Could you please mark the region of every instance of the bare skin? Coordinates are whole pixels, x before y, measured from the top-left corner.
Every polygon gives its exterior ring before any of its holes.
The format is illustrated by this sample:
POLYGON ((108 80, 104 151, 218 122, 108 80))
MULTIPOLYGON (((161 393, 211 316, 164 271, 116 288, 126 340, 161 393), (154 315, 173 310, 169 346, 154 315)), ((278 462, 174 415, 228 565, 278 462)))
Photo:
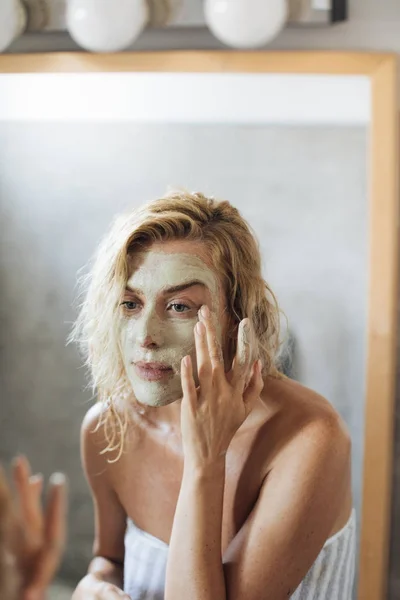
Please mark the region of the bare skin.
MULTIPOLYGON (((193 395, 195 388, 188 367, 182 366, 184 399, 162 407, 149 408, 144 416, 132 409, 132 423, 129 428, 125 452, 117 463, 107 463, 107 456, 99 454, 105 443, 102 429, 93 434, 101 409, 95 405, 88 413, 82 426, 82 454, 84 467, 93 492, 96 514, 95 558, 90 567, 88 576, 80 583, 74 595, 74 600, 96 598, 120 598, 126 517, 131 518, 137 526, 170 545, 165 598, 179 600, 189 596, 195 600, 223 599, 242 600, 287 598, 300 583, 313 563, 327 538, 339 531, 349 519, 352 506, 350 471, 350 440, 344 424, 328 402, 312 391, 291 380, 269 378, 263 381, 254 364, 248 357, 241 378, 250 379, 248 390, 237 394, 237 408, 244 407, 243 416, 216 439, 209 424, 229 412, 218 392, 213 400, 208 419, 201 419, 193 395), (204 554, 204 537, 215 540, 204 554)), ((200 390, 205 389, 210 376, 226 385, 224 369, 213 360, 222 351, 214 343, 216 338, 211 319, 200 317, 204 327, 203 336, 196 337, 196 350, 199 370, 200 390)), ((170 252, 200 252, 192 243, 172 242, 168 244, 170 252)), ((205 290, 196 290, 196 301, 212 309, 211 297, 205 290)), ((155 342, 150 337, 143 340, 144 347, 149 347, 155 342)))
POLYGON ((0 596, 6 600, 46 600, 47 590, 57 571, 61 560, 65 544, 66 532, 66 480, 62 474, 54 474, 50 480, 47 494, 46 509, 42 507, 41 496, 44 478, 40 475, 32 475, 29 463, 25 457, 21 456, 14 459, 12 471, 15 495, 10 488, 3 473, 0 471, 0 515, 1 519, 0 560, 0 567, 3 577, 0 578, 0 596))

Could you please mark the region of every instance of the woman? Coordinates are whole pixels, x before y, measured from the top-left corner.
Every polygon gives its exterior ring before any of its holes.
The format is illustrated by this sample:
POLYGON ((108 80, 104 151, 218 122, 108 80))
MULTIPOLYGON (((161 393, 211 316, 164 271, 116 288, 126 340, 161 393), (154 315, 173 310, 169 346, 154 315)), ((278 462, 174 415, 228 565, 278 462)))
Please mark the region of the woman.
POLYGON ((96 527, 93 562, 74 594, 74 600, 126 598, 146 600, 279 600, 292 596, 296 599, 349 600, 351 595, 354 567, 354 512, 352 508, 350 473, 350 440, 343 423, 329 403, 314 392, 280 375, 277 366, 279 343, 279 312, 274 296, 262 278, 259 248, 246 222, 228 202, 217 202, 200 194, 175 193, 117 220, 98 251, 86 297, 72 337, 81 342, 100 402, 89 411, 82 426, 82 452, 84 468, 93 493, 96 527))
POLYGON ((14 459, 12 471, 16 495, 14 499, 3 472, 0 473, 0 600, 46 600, 48 588, 58 568, 62 555, 65 542, 66 516, 66 488, 64 475, 57 473, 50 478, 46 509, 42 509, 41 496, 43 481, 42 475, 31 475, 30 464, 24 456, 14 459))

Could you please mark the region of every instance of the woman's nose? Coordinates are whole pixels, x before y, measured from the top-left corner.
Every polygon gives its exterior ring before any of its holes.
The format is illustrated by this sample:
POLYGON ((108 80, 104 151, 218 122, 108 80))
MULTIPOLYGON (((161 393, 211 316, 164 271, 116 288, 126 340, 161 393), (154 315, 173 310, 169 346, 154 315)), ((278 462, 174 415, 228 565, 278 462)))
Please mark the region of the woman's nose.
POLYGON ((159 345, 156 341, 151 335, 147 335, 146 337, 142 337, 138 340, 141 347, 146 348, 155 348, 159 346, 159 345))
POLYGON ((144 348, 160 347, 164 343, 162 328, 162 323, 154 311, 152 311, 147 314, 143 314, 139 327, 136 338, 139 345, 144 348))

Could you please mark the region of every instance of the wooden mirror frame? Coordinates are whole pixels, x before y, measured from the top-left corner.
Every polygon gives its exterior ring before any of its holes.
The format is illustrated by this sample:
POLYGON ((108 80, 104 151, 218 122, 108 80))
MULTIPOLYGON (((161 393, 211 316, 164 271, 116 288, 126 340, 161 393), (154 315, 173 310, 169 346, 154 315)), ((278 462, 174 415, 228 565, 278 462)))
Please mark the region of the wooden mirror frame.
POLYGON ((372 106, 371 105, 369 178, 369 273, 365 417, 363 479, 358 590, 359 600, 386 600, 387 592, 390 532, 393 454, 394 440, 398 280, 398 242, 399 206, 398 183, 398 117, 396 56, 391 54, 318 52, 290 52, 180 51, 112 54, 60 53, 17 55, 0 55, 0 73, 49 72, 81 72, 226 72, 296 74, 356 75, 370 78, 372 106))

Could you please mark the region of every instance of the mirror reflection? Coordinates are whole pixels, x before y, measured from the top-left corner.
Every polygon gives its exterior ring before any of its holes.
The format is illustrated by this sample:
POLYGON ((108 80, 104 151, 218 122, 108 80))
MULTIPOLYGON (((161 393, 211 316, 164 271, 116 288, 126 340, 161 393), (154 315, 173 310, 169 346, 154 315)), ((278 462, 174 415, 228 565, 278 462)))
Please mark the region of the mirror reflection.
MULTIPOLYGON (((91 95, 80 106, 75 95, 55 105, 56 89, 80 84, 79 76, 48 76, 45 87, 32 86, 32 104, 4 104, 0 128, 1 265, 3 426, 0 447, 3 462, 22 452, 47 477, 57 470, 67 474, 69 498, 68 538, 60 575, 72 584, 73 598, 118 598, 122 589, 130 600, 184 598, 351 598, 356 589, 359 521, 362 505, 368 256, 367 220, 368 103, 357 80, 348 88, 349 110, 340 116, 328 106, 311 116, 325 89, 324 82, 309 81, 309 101, 305 103, 305 83, 299 75, 289 83, 303 98, 304 111, 285 113, 287 76, 277 77, 264 114, 246 100, 229 96, 229 87, 202 111, 202 96, 185 103, 185 117, 179 118, 174 101, 193 75, 178 75, 176 93, 160 73, 142 92, 133 73, 124 78, 125 108, 134 94, 143 111, 122 114, 107 99, 111 75, 94 75, 92 92, 99 101, 90 117, 91 95), (222 109, 228 96, 231 104, 224 118, 222 109), (78 452, 81 431, 82 463, 78 452)), ((55 513, 64 511, 63 484, 56 476, 53 485, 55 513)), ((28 465, 22 459, 13 466, 21 488, 28 485, 28 465)), ((230 84, 262 89, 264 76, 236 80, 230 84)), ((25 75, 17 85, 32 85, 32 76, 25 75)), ((224 76, 214 75, 217 91, 224 76)), ((14 82, 2 81, 12 94, 14 82)))

